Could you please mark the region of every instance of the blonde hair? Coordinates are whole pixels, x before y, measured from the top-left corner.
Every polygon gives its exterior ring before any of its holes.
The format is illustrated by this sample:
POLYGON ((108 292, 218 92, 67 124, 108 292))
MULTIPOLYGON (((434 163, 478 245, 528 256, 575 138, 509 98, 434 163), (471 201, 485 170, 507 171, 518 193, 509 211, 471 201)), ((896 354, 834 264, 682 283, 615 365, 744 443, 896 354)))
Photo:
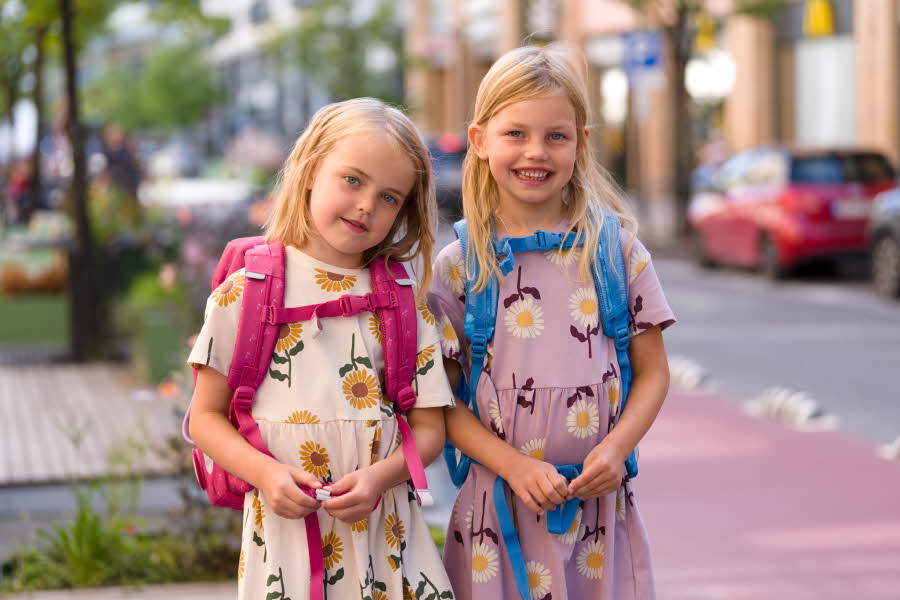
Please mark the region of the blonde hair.
POLYGON ((434 245, 436 204, 431 164, 426 146, 412 121, 401 111, 374 98, 358 98, 328 105, 317 111, 304 131, 297 140, 280 173, 275 195, 274 208, 265 225, 266 241, 278 240, 287 245, 304 247, 313 232, 309 208, 310 186, 313 174, 322 160, 341 139, 353 134, 373 131, 387 134, 410 159, 416 174, 416 180, 391 229, 382 243, 366 251, 363 256, 366 266, 379 257, 405 262, 421 259, 418 300, 422 302, 431 280, 431 257, 434 245))
MULTIPOLYGON (((590 104, 584 79, 565 46, 555 43, 544 47, 526 46, 507 52, 494 63, 480 83, 476 97, 472 124, 485 128, 489 120, 503 109, 518 102, 562 92, 574 107, 578 152, 571 179, 562 190, 563 200, 569 222, 566 232, 584 233, 586 248, 597 248, 604 210, 616 216, 624 228, 636 232, 637 224, 619 189, 605 170, 595 160, 592 146, 588 144, 585 129, 591 121, 590 104)), ((468 262, 467 271, 470 278, 474 276, 472 268, 477 265, 479 274, 474 287, 477 292, 484 289, 491 277, 501 277, 493 247, 491 215, 499 208, 499 191, 486 160, 479 158, 471 145, 464 160, 462 190, 464 215, 468 225, 468 255, 474 262, 468 262)), ((589 279, 595 252, 581 252, 579 267, 582 279, 589 279)))

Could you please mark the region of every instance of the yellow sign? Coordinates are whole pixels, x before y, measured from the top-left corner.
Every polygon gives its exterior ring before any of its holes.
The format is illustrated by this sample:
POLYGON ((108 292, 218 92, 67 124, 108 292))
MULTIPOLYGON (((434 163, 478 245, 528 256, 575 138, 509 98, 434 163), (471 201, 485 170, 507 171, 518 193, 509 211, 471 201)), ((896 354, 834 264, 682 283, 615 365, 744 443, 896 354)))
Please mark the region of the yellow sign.
POLYGON ((805 7, 804 20, 804 34, 810 37, 819 37, 830 36, 834 34, 834 20, 833 9, 830 0, 807 0, 805 7))

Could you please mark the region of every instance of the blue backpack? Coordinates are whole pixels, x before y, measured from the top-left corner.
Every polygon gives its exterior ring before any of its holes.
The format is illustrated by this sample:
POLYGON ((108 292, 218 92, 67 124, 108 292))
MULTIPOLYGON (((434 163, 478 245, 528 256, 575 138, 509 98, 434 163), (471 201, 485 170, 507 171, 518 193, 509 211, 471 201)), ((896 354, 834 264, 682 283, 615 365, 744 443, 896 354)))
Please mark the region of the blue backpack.
MULTIPOLYGON (((624 258, 621 250, 619 221, 614 215, 605 212, 592 271, 599 307, 603 334, 614 341, 620 373, 621 393, 620 415, 626 403, 632 379, 632 372, 628 351, 630 341, 628 296, 624 258)), ((477 385, 483 370, 488 343, 494 334, 499 294, 499 281, 492 277, 483 291, 477 292, 472 289, 479 273, 478 263, 467 256, 468 229, 464 219, 454 224, 455 233, 461 245, 463 262, 472 276, 466 278, 465 297, 464 333, 470 345, 471 365, 469 377, 460 376, 458 396, 480 418, 476 397, 477 385)), ((529 236, 493 241, 495 256, 500 257, 498 265, 504 276, 513 270, 515 253, 527 251, 547 251, 561 248, 566 250, 574 246, 584 246, 584 235, 575 233, 563 234, 538 230, 529 236)), ((504 481, 498 475, 494 487, 494 500, 500 526, 513 569, 519 594, 523 600, 530 600, 526 569, 514 523, 505 498, 504 481)), ((577 512, 579 501, 575 498, 547 513, 548 531, 563 535, 571 526, 577 512)), ((448 440, 443 453, 453 482, 458 487, 466 481, 472 459, 462 453, 457 459, 457 450, 448 440)), ((580 475, 583 463, 556 466, 557 471, 570 480, 580 475)), ((633 479, 638 473, 636 450, 630 454, 625 464, 628 477, 633 479)))

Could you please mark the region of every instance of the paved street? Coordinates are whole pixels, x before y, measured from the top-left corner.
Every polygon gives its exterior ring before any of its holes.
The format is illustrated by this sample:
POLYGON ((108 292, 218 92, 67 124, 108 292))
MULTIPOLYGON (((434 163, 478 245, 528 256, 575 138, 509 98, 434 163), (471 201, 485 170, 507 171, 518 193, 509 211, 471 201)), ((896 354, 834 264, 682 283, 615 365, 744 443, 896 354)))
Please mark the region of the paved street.
POLYGON ((687 356, 700 364, 717 383, 725 395, 743 400, 751 400, 770 387, 784 384, 810 393, 826 411, 839 417, 839 429, 873 443, 888 443, 900 436, 900 389, 896 383, 900 370, 900 302, 889 302, 874 295, 866 281, 808 276, 777 283, 769 282, 752 273, 726 270, 704 271, 685 261, 664 259, 656 255, 656 267, 679 323, 664 334, 669 355, 687 356))

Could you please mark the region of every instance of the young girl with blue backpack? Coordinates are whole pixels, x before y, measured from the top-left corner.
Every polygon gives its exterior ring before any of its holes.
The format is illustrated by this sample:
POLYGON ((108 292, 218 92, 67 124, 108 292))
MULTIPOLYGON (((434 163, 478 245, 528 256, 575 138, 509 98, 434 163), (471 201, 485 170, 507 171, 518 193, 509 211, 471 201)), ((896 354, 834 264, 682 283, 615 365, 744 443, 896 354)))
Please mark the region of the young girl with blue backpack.
MULTIPOLYGON (((187 428, 199 448, 193 452, 198 480, 214 504, 244 511, 238 582, 240 599, 409 598, 426 592, 438 600, 454 597, 419 506, 431 504, 423 467, 439 455, 444 443, 443 408, 454 401, 437 350, 439 340, 433 317, 403 264, 419 258, 429 261, 433 243, 434 194, 428 153, 412 122, 399 111, 373 99, 356 99, 328 106, 318 111, 294 146, 281 174, 274 210, 263 237, 234 240, 226 248, 215 274, 204 323, 188 361, 198 372, 187 428)), ((427 290, 431 266, 424 266, 421 283, 427 290)))
POLYGON ((653 422, 667 392, 669 374, 661 331, 674 322, 647 251, 634 235, 635 222, 614 185, 595 162, 588 139, 589 103, 581 72, 560 46, 515 49, 497 60, 478 88, 463 175, 464 220, 455 226, 458 240, 440 251, 429 303, 439 318, 445 366, 461 401, 445 412, 449 444, 445 454, 453 480, 461 489, 452 513, 443 559, 458 599, 495 598, 530 600, 643 600, 654 597, 649 542, 638 512, 632 480, 637 474, 636 447, 653 422))

